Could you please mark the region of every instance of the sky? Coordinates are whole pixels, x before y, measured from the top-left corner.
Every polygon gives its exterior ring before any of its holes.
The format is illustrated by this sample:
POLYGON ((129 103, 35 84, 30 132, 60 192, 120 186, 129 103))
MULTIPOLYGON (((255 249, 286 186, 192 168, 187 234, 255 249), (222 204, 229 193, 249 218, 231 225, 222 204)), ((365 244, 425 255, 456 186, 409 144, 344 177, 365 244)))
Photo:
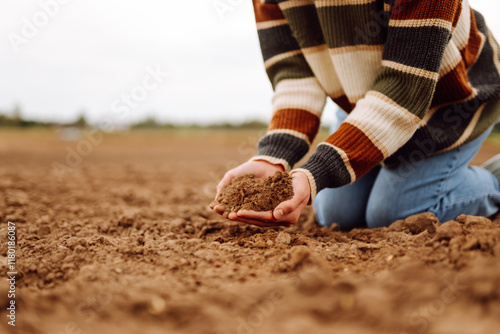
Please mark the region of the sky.
MULTIPOLYGON (((83 113, 91 122, 96 123, 110 117, 117 122, 132 122, 153 116, 162 122, 194 123, 240 122, 250 120, 270 120, 272 89, 264 69, 250 0, 197 0, 183 1, 159 0, 0 0, 0 112, 10 113, 16 105, 20 107, 23 117, 37 120, 71 122, 83 113)), ((470 4, 484 15, 494 35, 500 40, 500 2, 496 0, 470 0, 470 4)), ((334 105, 329 102, 323 116, 323 122, 328 124, 333 118, 334 105)))

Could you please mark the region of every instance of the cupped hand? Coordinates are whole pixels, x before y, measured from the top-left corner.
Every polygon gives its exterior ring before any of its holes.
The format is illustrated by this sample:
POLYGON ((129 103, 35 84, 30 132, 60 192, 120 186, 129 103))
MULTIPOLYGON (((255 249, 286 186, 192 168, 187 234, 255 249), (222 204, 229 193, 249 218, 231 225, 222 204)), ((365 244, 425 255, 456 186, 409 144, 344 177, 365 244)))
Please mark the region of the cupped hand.
POLYGON ((214 210, 217 213, 224 216, 225 218, 229 218, 227 212, 225 212, 224 207, 219 204, 218 200, 223 189, 231 183, 233 179, 248 173, 254 174, 257 177, 266 177, 273 176, 276 171, 284 171, 283 166, 278 164, 272 164, 266 161, 257 160, 255 161, 248 161, 233 169, 228 171, 224 176, 217 186, 217 193, 214 201, 210 204, 210 208, 214 210))
POLYGON ((222 190, 231 183, 234 178, 241 176, 248 173, 253 174, 257 177, 266 177, 273 176, 277 170, 284 171, 283 166, 278 164, 272 164, 266 161, 260 160, 255 161, 249 161, 242 164, 235 168, 228 171, 224 176, 217 186, 217 193, 215 199, 217 200, 222 190))
POLYGON ((292 185, 294 192, 292 199, 282 202, 272 211, 259 212, 248 210, 240 210, 236 213, 230 213, 226 218, 259 226, 267 227, 278 226, 289 226, 297 222, 301 213, 310 200, 310 187, 308 178, 305 173, 298 171, 292 174, 292 185))

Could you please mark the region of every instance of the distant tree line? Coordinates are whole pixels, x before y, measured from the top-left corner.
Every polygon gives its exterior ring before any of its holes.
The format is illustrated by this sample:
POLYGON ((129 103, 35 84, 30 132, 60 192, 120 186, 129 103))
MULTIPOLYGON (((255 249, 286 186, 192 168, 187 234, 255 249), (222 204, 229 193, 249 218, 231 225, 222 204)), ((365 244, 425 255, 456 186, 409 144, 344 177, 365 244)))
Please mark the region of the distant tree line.
POLYGON ((238 123, 234 123, 226 122, 213 124, 203 125, 193 123, 189 124, 179 125, 167 122, 165 123, 157 121, 154 117, 149 117, 146 119, 138 122, 131 125, 131 129, 150 129, 154 128, 161 129, 173 129, 177 128, 198 129, 259 129, 263 129, 267 128, 268 124, 264 122, 260 121, 249 121, 238 123))
MULTIPOLYGON (((193 123, 180 125, 167 122, 161 122, 153 117, 148 117, 130 125, 130 129, 176 129, 180 128, 185 129, 267 129, 268 123, 256 120, 234 123, 227 122, 203 125, 193 123)), ((49 122, 30 120, 23 118, 19 106, 16 106, 10 114, 10 115, 0 112, 0 127, 20 127, 24 128, 31 127, 72 127, 85 128, 91 126, 87 121, 83 112, 79 116, 75 121, 66 123, 56 122, 49 122)), ((500 133, 500 122, 497 122, 494 127, 493 131, 495 132, 500 133)))
MULTIPOLYGON (((267 128, 267 123, 260 121, 249 121, 238 123, 232 123, 228 122, 205 125, 201 125, 193 123, 180 125, 167 122, 161 122, 151 116, 130 125, 130 129, 176 129, 176 128, 191 129, 263 129, 267 128)), ((0 127, 73 127, 84 128, 92 126, 87 121, 83 112, 80 115, 75 121, 66 123, 56 122, 48 122, 24 119, 20 109, 17 105, 10 114, 2 113, 0 110, 0 127)))
POLYGON ((25 119, 22 115, 19 106, 15 106, 13 110, 10 115, 0 112, 0 127, 53 127, 57 126, 76 127, 84 128, 89 126, 83 113, 73 122, 65 123, 53 122, 49 122, 33 120, 25 119))

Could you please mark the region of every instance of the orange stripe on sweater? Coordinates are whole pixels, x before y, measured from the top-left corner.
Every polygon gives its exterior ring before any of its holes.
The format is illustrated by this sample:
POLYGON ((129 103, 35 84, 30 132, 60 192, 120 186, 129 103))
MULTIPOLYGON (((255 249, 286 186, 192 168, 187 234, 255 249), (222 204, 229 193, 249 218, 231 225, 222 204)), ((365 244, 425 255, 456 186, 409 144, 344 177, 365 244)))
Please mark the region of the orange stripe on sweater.
POLYGON ((400 20, 408 20, 431 19, 435 18, 438 19, 442 19, 454 23, 455 27, 459 18, 461 10, 461 0, 455 0, 442 1, 432 0, 413 0, 411 1, 396 1, 393 6, 392 10, 391 19, 400 20))
POLYGON ((315 115, 307 111, 299 109, 283 109, 275 112, 272 118, 269 126, 269 130, 284 129, 288 129, 296 131, 305 134, 308 138, 311 143, 312 143, 319 129, 320 119, 315 115))
POLYGON ((481 49, 482 43, 482 37, 477 27, 475 16, 473 11, 471 9, 471 28, 468 42, 466 46, 463 50, 459 50, 465 63, 466 68, 468 69, 474 64, 478 57, 481 49))
POLYGON ((431 108, 438 105, 447 104, 462 100, 471 95, 473 91, 471 86, 470 86, 464 63, 460 62, 454 69, 439 79, 436 88, 433 99, 431 104, 431 108))
POLYGON ((344 151, 349 159, 350 163, 356 174, 356 179, 358 179, 369 171, 374 166, 384 159, 382 152, 377 148, 365 134, 354 125, 343 122, 337 131, 327 138, 326 142, 338 147, 344 151))
POLYGON ((277 5, 269 4, 265 4, 258 0, 253 0, 253 4, 256 21, 257 23, 269 21, 274 20, 285 19, 284 15, 277 5))
POLYGON ((465 9, 460 1, 459 8, 458 7, 457 12, 453 19, 452 23, 452 27, 455 28, 457 27, 460 20, 461 12, 461 11, 465 9))

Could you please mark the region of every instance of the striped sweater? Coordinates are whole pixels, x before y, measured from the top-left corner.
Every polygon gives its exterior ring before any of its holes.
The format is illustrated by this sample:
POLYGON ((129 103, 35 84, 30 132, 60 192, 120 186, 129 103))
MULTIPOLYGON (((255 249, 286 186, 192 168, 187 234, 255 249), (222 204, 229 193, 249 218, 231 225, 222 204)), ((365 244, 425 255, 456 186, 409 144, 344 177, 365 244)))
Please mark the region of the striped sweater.
POLYGON ((349 114, 338 130, 321 143, 308 161, 298 169, 308 176, 311 188, 311 200, 323 188, 335 188, 354 182, 378 164, 392 167, 416 163, 424 157, 455 148, 475 139, 491 126, 500 116, 500 74, 499 48, 480 14, 472 9, 466 0, 253 0, 258 32, 266 71, 274 89, 272 118, 267 133, 259 142, 257 155, 251 160, 263 160, 283 165, 288 172, 306 154, 318 131, 322 112, 328 97, 349 114))

